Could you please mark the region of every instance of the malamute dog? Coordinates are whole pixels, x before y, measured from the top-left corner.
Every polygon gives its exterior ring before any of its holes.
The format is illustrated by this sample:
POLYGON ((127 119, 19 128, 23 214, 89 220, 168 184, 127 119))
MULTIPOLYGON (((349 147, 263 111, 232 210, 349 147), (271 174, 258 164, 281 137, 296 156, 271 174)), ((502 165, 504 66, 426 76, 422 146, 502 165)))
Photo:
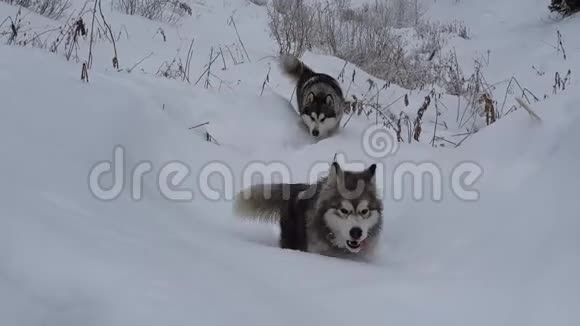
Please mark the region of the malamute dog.
POLYGON ((344 109, 345 103, 340 85, 334 78, 329 75, 315 72, 296 57, 291 55, 281 55, 280 62, 283 72, 295 80, 297 84, 296 90, 298 110, 301 119, 308 128, 310 134, 317 138, 324 138, 332 135, 339 128, 344 109))
POLYGON ((279 244, 281 248, 290 249, 321 254, 326 256, 367 259, 372 257, 382 226, 382 202, 377 196, 375 172, 376 163, 361 172, 345 171, 335 162, 330 165, 329 174, 313 185, 300 183, 288 184, 258 184, 245 189, 238 193, 234 207, 235 215, 253 218, 267 222, 278 222, 281 229, 279 244))

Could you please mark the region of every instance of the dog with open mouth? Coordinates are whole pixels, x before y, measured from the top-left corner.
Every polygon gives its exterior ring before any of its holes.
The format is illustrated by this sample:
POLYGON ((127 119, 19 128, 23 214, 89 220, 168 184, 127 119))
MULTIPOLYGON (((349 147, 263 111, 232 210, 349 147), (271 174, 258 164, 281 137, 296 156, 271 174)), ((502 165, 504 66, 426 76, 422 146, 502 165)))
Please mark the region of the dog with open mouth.
POLYGON ((327 256, 351 258, 372 258, 382 229, 382 217, 383 205, 377 194, 376 181, 376 164, 372 164, 366 169, 360 172, 343 170, 337 162, 333 162, 326 177, 321 178, 314 184, 295 183, 289 184, 258 184, 245 189, 237 194, 234 209, 236 215, 257 219, 261 221, 279 223, 281 231, 279 242, 281 248, 290 249, 321 254, 327 256))

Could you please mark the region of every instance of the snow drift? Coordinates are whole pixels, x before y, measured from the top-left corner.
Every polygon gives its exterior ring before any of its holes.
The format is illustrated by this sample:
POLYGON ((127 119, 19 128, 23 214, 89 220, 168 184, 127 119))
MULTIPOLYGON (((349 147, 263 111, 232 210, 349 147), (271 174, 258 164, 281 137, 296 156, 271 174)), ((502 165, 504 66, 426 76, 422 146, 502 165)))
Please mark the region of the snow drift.
MULTIPOLYGON (((414 325, 575 325, 579 324, 580 223, 575 205, 580 155, 576 141, 579 137, 578 82, 574 80, 567 91, 530 105, 543 121, 535 121, 521 108, 471 137, 456 149, 434 148, 426 144, 400 144, 396 152, 382 158, 370 157, 361 147, 361 137, 374 118, 354 117, 337 137, 316 142, 302 134, 289 102, 293 87, 271 64, 270 88, 260 95, 269 60, 231 67, 221 77, 241 81, 239 87, 206 89, 145 74, 118 72, 99 67, 91 71, 89 84, 80 82, 78 66, 41 50, 2 45, 0 60, 1 142, 0 235, 0 320, 3 325, 230 325, 334 325, 373 324, 414 325), (295 181, 306 181, 312 165, 331 160, 336 153, 361 164, 381 163, 384 183, 385 226, 379 258, 369 265, 277 249, 276 227, 244 223, 233 218, 228 194, 241 188, 241 176, 250 163, 284 162, 295 181), (412 179, 403 181, 404 199, 394 200, 392 187, 398 166, 405 163, 431 162, 441 172, 442 200, 430 200, 434 188, 426 186, 422 200, 412 199, 412 179), (122 192, 112 201, 102 201, 91 192, 89 173, 99 162, 112 161, 117 146, 124 152, 122 192), (455 168, 466 161, 477 164, 484 172, 472 186, 479 196, 474 202, 459 199, 450 180, 455 168), (179 201, 166 198, 158 182, 164 166, 172 162, 188 168, 183 182, 173 187, 191 191, 192 199, 179 201), (228 168, 234 187, 227 187, 218 176, 204 178, 202 173, 210 165, 228 168), (132 174, 136 166, 151 166, 136 189, 132 174), (207 198, 208 187, 217 191, 219 198, 207 198)), ((549 89, 549 76, 539 77, 528 67, 539 62, 549 72, 579 63, 578 42, 570 39, 579 22, 571 19, 556 26, 568 37, 568 61, 556 60, 553 47, 540 43, 552 37, 553 28, 536 22, 539 11, 526 1, 517 2, 533 14, 504 23, 503 2, 485 3, 485 20, 498 23, 493 30, 474 24, 475 39, 455 45, 466 62, 477 48, 488 47, 499 54, 490 68, 490 79, 508 78, 500 73, 513 70, 536 92, 549 89)), ((269 53, 260 8, 234 2, 200 18, 199 26, 210 26, 212 17, 227 17, 228 10, 240 6, 244 18, 238 27, 244 32, 257 34, 247 45, 252 55, 269 53)), ((433 15, 449 10, 467 18, 479 17, 476 1, 462 1, 458 8, 446 3, 432 7, 433 15)), ((314 67, 336 75, 343 66, 339 60, 309 53, 305 60, 314 67)), ((102 188, 115 185, 111 173, 102 177, 102 188)))

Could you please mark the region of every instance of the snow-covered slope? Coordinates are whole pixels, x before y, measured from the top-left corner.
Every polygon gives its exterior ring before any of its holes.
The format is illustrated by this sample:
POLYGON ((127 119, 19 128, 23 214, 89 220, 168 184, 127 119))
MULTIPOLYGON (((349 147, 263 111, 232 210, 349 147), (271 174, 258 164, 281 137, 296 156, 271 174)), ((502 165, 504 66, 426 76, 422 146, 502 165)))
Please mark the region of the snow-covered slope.
MULTIPOLYGON (((131 38, 119 44, 121 67, 128 68, 152 51, 156 53, 131 73, 110 70, 110 48, 98 47, 89 83, 80 82, 80 64, 42 50, 0 45, 0 100, 3 114, 0 124, 0 180, 0 324, 5 325, 230 325, 347 325, 362 324, 425 325, 577 325, 580 321, 580 239, 580 223, 575 205, 580 155, 576 141, 580 137, 579 84, 574 78, 566 91, 551 94, 554 72, 575 68, 580 62, 580 42, 572 37, 580 22, 576 16, 562 22, 546 22, 548 15, 542 1, 517 0, 511 6, 502 1, 440 0, 430 6, 429 16, 445 19, 464 18, 470 27, 473 37, 453 44, 466 70, 477 52, 492 51, 486 73, 491 84, 515 76, 543 100, 531 105, 543 122, 535 121, 521 108, 474 135, 456 149, 433 148, 427 144, 401 144, 394 154, 378 158, 367 155, 362 145, 365 128, 374 124, 374 117, 354 117, 339 136, 316 143, 303 135, 288 102, 293 87, 271 62, 272 47, 267 35, 263 8, 239 0, 200 5, 200 15, 185 22, 178 31, 164 26, 170 40, 151 39, 159 24, 111 14, 112 22, 125 24, 131 38), (231 215, 231 195, 243 185, 243 172, 254 163, 285 162, 293 181, 305 181, 316 162, 328 163, 338 152, 349 162, 380 163, 385 209, 385 230, 376 262, 364 264, 277 249, 277 228, 240 222, 231 215), (173 57, 177 47, 186 48, 194 35, 197 50, 192 61, 192 82, 203 72, 211 47, 237 39, 226 19, 234 12, 251 61, 217 72, 212 88, 153 76, 162 62, 173 57), (431 201, 432 187, 426 187, 422 200, 413 200, 411 182, 406 178, 404 199, 395 201, 393 182, 401 163, 432 163, 442 175, 441 200, 431 201), (90 171, 102 161, 112 161, 115 148, 122 148, 124 159, 122 192, 112 201, 99 200, 90 189, 90 171), (484 171, 472 187, 480 194, 477 201, 460 200, 452 187, 452 173, 464 162, 474 163, 484 171), (166 194, 180 195, 158 185, 168 167, 188 169, 179 189, 190 189, 192 200, 167 199, 166 194), (566 61, 553 47, 556 29, 562 33, 567 51, 566 61), (140 186, 131 175, 137 166, 145 167, 151 165, 140 186), (213 171, 232 177, 223 182, 217 174, 208 179, 203 173, 213 171), (212 199, 205 181, 222 196, 212 199), (261 87, 270 66, 269 83, 262 95, 261 87), (541 77, 531 65, 547 72, 541 77), (206 131, 218 142, 207 142, 206 131)), ((344 65, 340 60, 310 53, 304 59, 315 68, 337 75, 344 65)), ((406 91, 393 86, 384 101, 388 102, 406 91)), ((0 12, 13 14, 14 7, 1 3, 0 12)), ((112 174, 102 177, 103 187, 112 186, 112 174)), ((32 21, 39 26, 51 23, 37 17, 32 21)), ((359 73, 360 85, 369 77, 359 73)))

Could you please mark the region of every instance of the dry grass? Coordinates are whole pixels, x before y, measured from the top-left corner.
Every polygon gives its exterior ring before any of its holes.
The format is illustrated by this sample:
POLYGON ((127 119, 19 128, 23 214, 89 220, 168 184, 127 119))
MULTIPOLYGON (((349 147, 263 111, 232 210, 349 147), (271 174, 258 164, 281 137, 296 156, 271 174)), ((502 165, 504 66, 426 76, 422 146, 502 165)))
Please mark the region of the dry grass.
POLYGON ((496 106, 494 105, 494 101, 492 100, 490 95, 487 93, 483 93, 480 98, 480 103, 483 103, 484 107, 484 111, 486 119, 486 124, 489 125, 495 122, 496 120, 496 106))
POLYGON ((71 0, 0 0, 14 6, 22 7, 30 10, 48 18, 56 20, 63 18, 72 5, 71 0))
POLYGON ((300 57, 305 51, 318 50, 356 64, 368 73, 388 82, 392 82, 409 89, 424 89, 436 84, 441 85, 456 83, 455 76, 448 76, 447 72, 450 65, 454 64, 450 54, 440 53, 446 38, 452 35, 468 39, 468 29, 463 23, 439 24, 420 21, 415 10, 400 12, 403 8, 414 9, 414 4, 408 0, 401 0, 394 5, 386 0, 376 1, 374 5, 367 5, 360 8, 351 8, 346 0, 324 3, 299 0, 274 0, 268 6, 269 24, 271 36, 277 43, 279 53, 289 53, 300 57), (396 29, 400 26, 409 27, 418 45, 407 44, 408 37, 403 35, 407 31, 396 29), (409 2, 409 6, 399 6, 404 1, 409 2), (413 14, 401 21, 407 14, 413 14))
POLYGON ((193 12, 191 7, 186 2, 178 0, 114 0, 113 4, 116 9, 121 12, 128 15, 137 15, 154 21, 158 21, 170 24, 177 24, 183 17, 187 15, 191 16, 193 12))
POLYGON ((422 128, 422 118, 424 113, 427 109, 429 106, 431 102, 431 98, 430 96, 426 96, 423 104, 422 105, 418 110, 416 118, 414 122, 414 124, 413 139, 418 142, 421 134, 422 128))

